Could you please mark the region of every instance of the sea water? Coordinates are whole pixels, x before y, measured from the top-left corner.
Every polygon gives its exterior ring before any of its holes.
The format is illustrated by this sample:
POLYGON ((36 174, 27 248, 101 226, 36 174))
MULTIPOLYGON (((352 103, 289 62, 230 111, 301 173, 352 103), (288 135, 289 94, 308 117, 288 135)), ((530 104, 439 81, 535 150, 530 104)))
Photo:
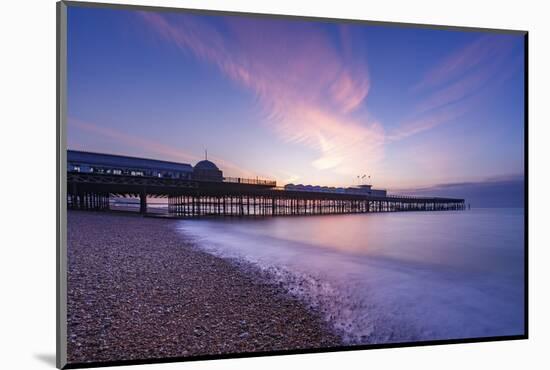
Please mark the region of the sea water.
POLYGON ((195 238, 200 248, 224 258, 244 260, 263 270, 292 294, 320 312, 347 343, 379 343, 521 335, 524 331, 524 209, 477 209, 466 211, 375 213, 371 214, 279 217, 252 219, 220 219, 182 220, 178 227, 186 234, 195 238))

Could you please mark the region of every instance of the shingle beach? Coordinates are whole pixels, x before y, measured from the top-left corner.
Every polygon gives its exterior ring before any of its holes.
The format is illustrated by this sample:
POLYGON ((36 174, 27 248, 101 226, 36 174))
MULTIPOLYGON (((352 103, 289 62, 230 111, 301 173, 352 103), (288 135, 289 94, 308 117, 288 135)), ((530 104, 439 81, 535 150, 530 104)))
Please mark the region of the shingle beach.
POLYGON ((68 362, 72 363, 143 359, 328 347, 341 344, 341 340, 321 318, 319 314, 286 293, 284 289, 266 279, 260 272, 245 264, 236 264, 204 252, 197 248, 192 240, 176 230, 176 220, 149 218, 131 215, 69 211, 68 219, 68 362))

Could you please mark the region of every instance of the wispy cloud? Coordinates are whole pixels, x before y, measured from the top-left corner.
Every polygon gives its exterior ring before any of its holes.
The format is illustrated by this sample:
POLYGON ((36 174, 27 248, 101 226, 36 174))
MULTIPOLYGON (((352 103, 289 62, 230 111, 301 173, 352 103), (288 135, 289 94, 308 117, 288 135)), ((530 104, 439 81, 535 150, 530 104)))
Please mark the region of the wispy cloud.
POLYGON ((438 87, 452 81, 462 77, 467 73, 474 72, 475 74, 478 67, 484 68, 489 63, 495 62, 506 56, 514 45, 511 39, 498 35, 489 34, 481 36, 474 41, 450 54, 425 74, 425 75, 417 84, 413 86, 412 91, 417 92, 432 88, 438 87))
POLYGON ((426 113, 414 116, 402 122, 398 128, 388 133, 386 138, 390 141, 400 140, 419 133, 429 130, 459 117, 471 109, 471 100, 454 105, 431 110, 426 113))
POLYGON ((510 77, 517 67, 519 60, 514 60, 510 64, 511 52, 518 43, 517 39, 507 38, 502 35, 487 35, 481 37, 450 55, 432 69, 411 89, 411 93, 422 97, 409 117, 403 121, 399 127, 388 135, 388 140, 398 140, 428 130, 455 119, 470 111, 483 100, 483 94, 488 86, 496 86, 501 82, 510 77))
POLYGON ((357 120, 352 113, 365 102, 370 86, 365 54, 360 45, 354 44, 350 29, 342 28, 339 40, 330 39, 319 25, 276 20, 259 20, 244 18, 227 18, 222 31, 205 19, 182 16, 173 18, 154 13, 142 12, 141 17, 164 41, 176 46, 184 53, 190 53, 201 60, 217 66, 224 75, 245 88, 255 96, 264 115, 265 122, 284 142, 302 145, 316 152, 318 157, 310 164, 315 168, 322 170, 333 170, 343 173, 355 173, 356 169, 351 164, 374 165, 382 160, 385 135, 382 125, 372 120, 357 120))

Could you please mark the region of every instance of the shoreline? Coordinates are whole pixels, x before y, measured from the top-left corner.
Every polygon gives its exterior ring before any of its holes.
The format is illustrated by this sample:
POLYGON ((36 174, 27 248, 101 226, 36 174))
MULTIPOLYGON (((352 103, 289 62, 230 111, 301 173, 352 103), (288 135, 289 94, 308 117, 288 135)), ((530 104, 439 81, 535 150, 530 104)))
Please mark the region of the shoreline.
POLYGON ((68 211, 68 363, 194 356, 249 352, 332 347, 343 345, 342 340, 322 317, 321 313, 307 306, 252 266, 243 263, 235 263, 200 250, 193 241, 175 230, 176 220, 121 214, 68 211))

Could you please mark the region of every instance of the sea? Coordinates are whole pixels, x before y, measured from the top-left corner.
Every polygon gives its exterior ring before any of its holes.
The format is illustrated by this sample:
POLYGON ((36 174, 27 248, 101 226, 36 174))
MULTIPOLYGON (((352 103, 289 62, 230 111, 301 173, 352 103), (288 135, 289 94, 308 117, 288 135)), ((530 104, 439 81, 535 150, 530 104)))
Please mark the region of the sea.
POLYGON ((524 209, 488 208, 459 211, 374 213, 368 214, 277 217, 252 219, 200 219, 179 221, 178 229, 194 238, 199 248, 223 258, 250 264, 260 269, 275 283, 322 315, 347 344, 372 344, 520 335, 524 334, 524 209))

